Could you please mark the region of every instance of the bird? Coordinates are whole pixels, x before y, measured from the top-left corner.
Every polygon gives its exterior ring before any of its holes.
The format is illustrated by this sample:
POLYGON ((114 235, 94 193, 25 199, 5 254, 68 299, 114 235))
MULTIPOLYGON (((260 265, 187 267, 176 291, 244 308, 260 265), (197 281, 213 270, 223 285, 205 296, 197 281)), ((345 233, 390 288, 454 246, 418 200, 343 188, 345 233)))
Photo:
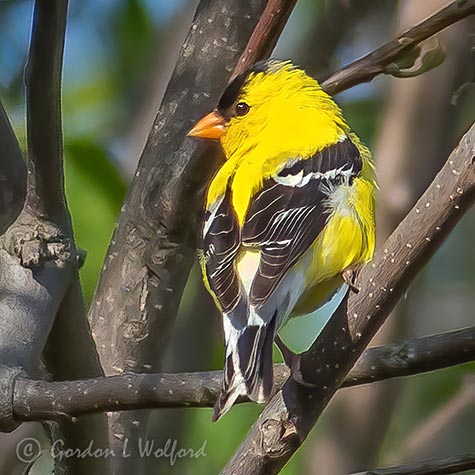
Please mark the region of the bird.
POLYGON ((346 282, 355 292, 354 276, 360 266, 372 259, 375 243, 374 207, 376 183, 374 167, 370 151, 349 127, 340 108, 315 79, 289 61, 271 59, 256 63, 233 79, 225 89, 216 108, 198 121, 188 133, 190 137, 219 141, 225 158, 207 186, 199 249, 199 255, 204 281, 221 314, 224 333, 225 357, 222 387, 214 407, 213 421, 218 420, 240 398, 245 397, 258 403, 268 402, 273 388, 273 345, 275 341, 297 381, 299 356, 287 348, 277 333, 289 319, 311 313, 318 308, 346 282))

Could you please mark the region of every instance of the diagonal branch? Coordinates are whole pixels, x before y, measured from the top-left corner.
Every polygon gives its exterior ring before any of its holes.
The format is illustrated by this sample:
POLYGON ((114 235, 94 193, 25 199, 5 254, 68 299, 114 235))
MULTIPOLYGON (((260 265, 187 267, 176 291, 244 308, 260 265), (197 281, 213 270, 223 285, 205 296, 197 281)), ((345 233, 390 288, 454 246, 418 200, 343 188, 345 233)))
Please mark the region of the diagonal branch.
MULTIPOLYGON (((295 0, 201 0, 187 38, 182 48, 171 79, 139 162, 135 177, 124 205, 109 250, 90 312, 92 331, 105 372, 110 375, 127 371, 148 372, 160 369, 183 290, 194 259, 195 237, 194 228, 201 212, 201 195, 203 185, 216 167, 218 158, 217 147, 186 139, 186 134, 197 119, 215 106, 233 71, 252 34, 264 27, 263 19, 273 13, 273 21, 266 25, 265 34, 259 34, 249 57, 252 62, 259 59, 273 47, 295 0)), ((111 444, 122 444, 121 439, 142 433, 149 418, 147 414, 114 414, 110 419, 111 444)), ((141 472, 140 461, 129 459, 121 462, 118 473, 141 472)))
MULTIPOLYGON (((454 137, 447 143, 447 133, 440 133, 453 119, 456 109, 446 100, 458 86, 453 80, 469 61, 469 50, 460 47, 469 30, 474 16, 466 21, 460 21, 420 45, 423 50, 435 44, 442 44, 446 52, 444 64, 431 74, 424 74, 410 81, 402 81, 387 77, 382 80, 391 86, 386 102, 384 120, 379 127, 379 147, 374 147, 373 153, 377 160, 377 174, 380 187, 376 202, 377 243, 382 244, 401 221, 440 169, 452 147, 454 137)), ((326 416, 339 421, 309 443, 318 455, 310 464, 316 468, 321 454, 328 465, 333 461, 343 466, 364 468, 374 466, 383 440, 382 435, 386 432, 404 385, 394 379, 387 384, 369 385, 357 391, 340 394, 333 400, 326 416), (355 438, 346 436, 355 431, 360 435, 355 438), (356 400, 359 411, 351 410, 356 400), (343 422, 340 413, 348 413, 343 422)), ((436 0, 427 0, 423 2, 406 2, 400 4, 393 22, 401 26, 393 34, 398 37, 400 32, 415 25, 449 3, 436 0)), ((404 336, 409 315, 408 306, 417 293, 417 289, 395 309, 371 344, 382 344, 404 336)), ((399 63, 420 49, 417 47, 404 54, 399 63)), ((383 69, 387 75, 396 67, 394 63, 383 69)), ((420 53, 421 60, 428 58, 420 53)), ((363 2, 349 2, 353 5, 363 2)), ((422 62, 419 58, 415 64, 422 62)))
MULTIPOLYGON (((212 407, 221 387, 222 371, 212 372, 173 374, 130 374, 78 381, 51 382, 17 378, 15 385, 12 411, 17 420, 39 420, 78 416, 94 412, 169 407, 212 407)), ((398 377, 422 373, 464 363, 475 359, 475 327, 471 327, 426 337, 411 339, 404 342, 367 349, 344 380, 341 387, 350 387, 398 377)), ((282 387, 289 375, 288 369, 284 364, 274 365, 276 391, 282 387)))
POLYGON ((109 374, 130 370, 148 371, 160 365, 181 296, 194 256, 195 241, 194 228, 201 211, 201 196, 203 185, 216 167, 218 148, 184 138, 195 120, 215 106, 230 77, 248 64, 261 59, 272 49, 296 0, 254 0, 250 2, 202 0, 197 11, 141 158, 131 189, 122 210, 90 312, 90 318, 105 370, 109 374))
POLYGON ((475 199, 475 123, 463 138, 433 182, 411 211, 386 242, 381 252, 376 255, 372 263, 364 267, 358 279, 359 293, 350 295, 342 303, 310 349, 302 358, 301 368, 304 380, 315 385, 311 388, 301 386, 291 379, 266 407, 235 454, 224 469, 223 474, 274 474, 278 472, 301 444, 357 359, 409 286, 412 280, 439 247, 475 199))
MULTIPOLYGON (((282 0, 253 0, 249 2, 201 0, 192 27, 178 59, 175 71, 153 126, 139 164, 135 178, 125 203, 112 241, 90 313, 93 333, 106 374, 115 374, 127 371, 144 371, 159 370, 184 286, 193 258, 194 226, 189 223, 199 216, 201 199, 200 188, 216 167, 216 149, 184 139, 184 135, 196 118, 215 106, 217 97, 224 88, 232 70, 263 9, 275 18, 267 24, 262 18, 253 36, 259 39, 256 48, 247 48, 254 54, 246 60, 252 62, 260 59, 272 49, 294 2, 282 0)), ((123 437, 125 429, 142 430, 140 421, 135 417, 136 426, 132 427, 130 417, 124 415, 124 420, 111 422, 111 433, 116 441, 123 437)))
POLYGON ((230 79, 231 80, 259 60, 268 57, 272 52, 295 5, 297 0, 269 0, 266 5, 264 10, 250 38, 235 67, 230 79))
POLYGON ((475 14, 475 0, 453 0, 451 3, 423 21, 400 34, 397 38, 386 43, 367 55, 348 65, 332 75, 321 84, 323 88, 332 95, 362 83, 370 81, 379 75, 387 73, 389 65, 397 61, 400 57, 423 41, 456 22, 468 16, 475 14))
POLYGON ((6 112, 0 102, 0 148, 2 156, 0 162, 0 211, 0 236, 16 217, 20 211, 24 201, 26 177, 26 170, 18 142, 15 135, 6 112))
POLYGON ((475 454, 464 454, 448 457, 431 459, 407 464, 403 465, 384 468, 374 469, 358 473, 352 475, 442 475, 459 473, 475 469, 475 454))

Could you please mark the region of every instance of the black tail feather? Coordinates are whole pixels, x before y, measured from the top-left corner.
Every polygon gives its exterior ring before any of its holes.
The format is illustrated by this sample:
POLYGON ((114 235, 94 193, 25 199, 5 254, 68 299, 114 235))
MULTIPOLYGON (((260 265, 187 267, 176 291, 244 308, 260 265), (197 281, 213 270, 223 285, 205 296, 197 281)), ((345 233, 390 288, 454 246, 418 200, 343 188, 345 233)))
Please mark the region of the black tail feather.
POLYGON ((274 318, 266 329, 264 338, 262 340, 262 346, 259 350, 259 357, 256 362, 253 384, 247 387, 250 399, 257 402, 266 402, 269 400, 273 387, 273 360, 272 356, 273 352, 273 345, 275 334, 275 319, 274 318))
POLYGON ((273 318, 269 324, 260 326, 254 325, 247 327, 243 330, 234 334, 235 340, 232 334, 226 343, 227 355, 225 363, 223 386, 214 406, 213 422, 218 420, 234 403, 240 396, 247 396, 253 401, 262 403, 268 401, 273 388, 273 375, 272 352, 275 333, 275 319, 273 318))

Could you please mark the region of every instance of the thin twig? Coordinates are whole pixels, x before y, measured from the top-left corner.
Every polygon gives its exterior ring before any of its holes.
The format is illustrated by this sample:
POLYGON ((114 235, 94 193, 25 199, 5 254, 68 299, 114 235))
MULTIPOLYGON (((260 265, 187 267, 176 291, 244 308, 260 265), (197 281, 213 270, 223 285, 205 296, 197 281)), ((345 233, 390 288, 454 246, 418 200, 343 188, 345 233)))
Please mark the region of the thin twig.
POLYGON ((406 52, 418 44, 454 23, 468 16, 475 14, 475 0, 454 0, 448 5, 418 24, 400 34, 396 39, 389 41, 367 55, 352 63, 335 73, 322 83, 323 88, 332 95, 362 83, 370 81, 379 75, 387 72, 387 67, 396 61, 406 52))
MULTIPOLYGON (((15 416, 18 420, 41 420, 66 416, 76 416, 94 412, 166 407, 212 407, 221 387, 222 371, 209 372, 174 374, 129 374, 78 381, 51 382, 20 379, 16 381, 13 408, 15 416)), ((403 342, 366 350, 343 382, 342 387, 348 387, 430 371, 467 362, 475 359, 475 326, 427 337, 411 339, 403 342)), ((289 375, 286 365, 279 364, 274 367, 276 391, 282 387, 289 375)))
POLYGON ((232 74, 231 80, 259 60, 268 57, 274 48, 279 37, 296 3, 296 0, 269 0, 238 62, 232 74))
POLYGON ((475 454, 463 454, 454 456, 441 458, 437 458, 391 467, 374 469, 353 474, 354 475, 443 475, 464 472, 475 468, 475 454))

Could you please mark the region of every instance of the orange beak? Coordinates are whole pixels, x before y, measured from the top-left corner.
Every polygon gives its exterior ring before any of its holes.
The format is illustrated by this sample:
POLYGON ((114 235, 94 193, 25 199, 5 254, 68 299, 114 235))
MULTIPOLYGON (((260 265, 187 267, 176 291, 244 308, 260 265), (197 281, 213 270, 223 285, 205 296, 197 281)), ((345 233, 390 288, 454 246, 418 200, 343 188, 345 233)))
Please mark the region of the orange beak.
POLYGON ((187 135, 193 137, 197 137, 211 139, 218 139, 223 136, 226 132, 226 121, 218 112, 214 111, 205 116, 197 122, 193 128, 189 131, 187 135))

